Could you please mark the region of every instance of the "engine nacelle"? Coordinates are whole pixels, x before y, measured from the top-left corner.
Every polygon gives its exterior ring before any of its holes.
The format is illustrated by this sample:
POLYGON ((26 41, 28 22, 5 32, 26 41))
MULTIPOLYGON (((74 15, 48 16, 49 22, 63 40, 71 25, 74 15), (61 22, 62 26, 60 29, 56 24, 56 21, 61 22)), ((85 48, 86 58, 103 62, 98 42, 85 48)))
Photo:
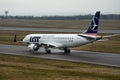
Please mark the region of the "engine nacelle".
POLYGON ((29 46, 28 44, 28 49, 31 51, 38 51, 39 47, 35 44, 30 44, 29 46))

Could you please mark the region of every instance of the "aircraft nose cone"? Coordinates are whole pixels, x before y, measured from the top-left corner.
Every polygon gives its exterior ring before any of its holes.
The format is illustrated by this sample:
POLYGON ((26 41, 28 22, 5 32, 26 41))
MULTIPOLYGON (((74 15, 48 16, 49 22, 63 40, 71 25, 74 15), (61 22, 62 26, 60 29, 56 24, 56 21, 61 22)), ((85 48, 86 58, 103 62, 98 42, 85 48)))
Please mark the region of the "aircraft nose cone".
POLYGON ((30 35, 27 35, 23 40, 24 43, 29 42, 30 35))

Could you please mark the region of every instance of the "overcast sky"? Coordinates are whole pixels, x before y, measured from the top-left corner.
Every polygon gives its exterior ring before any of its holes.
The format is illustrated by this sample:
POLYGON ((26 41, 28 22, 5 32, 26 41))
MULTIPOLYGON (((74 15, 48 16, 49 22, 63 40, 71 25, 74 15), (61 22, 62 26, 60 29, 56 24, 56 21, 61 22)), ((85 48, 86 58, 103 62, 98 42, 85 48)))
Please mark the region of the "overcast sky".
POLYGON ((4 15, 4 13, 7 9, 9 11, 9 15, 28 15, 39 16, 60 15, 72 15, 89 14, 93 14, 98 10, 100 10, 102 14, 120 14, 120 0, 0 0, 0 15, 4 15))

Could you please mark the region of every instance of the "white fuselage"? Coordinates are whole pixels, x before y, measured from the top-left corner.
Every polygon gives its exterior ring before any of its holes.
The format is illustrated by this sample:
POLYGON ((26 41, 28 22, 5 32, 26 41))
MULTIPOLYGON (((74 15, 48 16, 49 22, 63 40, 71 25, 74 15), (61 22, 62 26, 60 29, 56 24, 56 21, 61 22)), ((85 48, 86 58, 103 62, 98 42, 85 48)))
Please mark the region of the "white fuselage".
POLYGON ((67 48, 79 46, 89 43, 93 42, 94 41, 96 40, 92 39, 88 39, 84 37, 80 36, 77 35, 79 34, 30 34, 26 36, 23 40, 24 43, 35 44, 40 44, 38 45, 45 44, 52 45, 56 47, 54 48, 65 48, 66 47, 67 48))
MULTIPOLYGON (((99 22, 100 16, 100 11, 97 11, 93 17, 91 22, 87 29, 88 30, 86 30, 81 34, 30 34, 25 37, 22 42, 25 43, 29 44, 28 45, 28 49, 31 51, 38 51, 40 47, 44 47, 44 48, 46 52, 47 53, 51 53, 51 50, 48 48, 56 48, 63 49, 65 53, 70 53, 70 49, 67 48, 74 47, 75 47, 90 43, 91 43, 98 40, 102 39, 104 37, 98 36, 97 35, 99 22)), ((16 42, 16 36, 15 34, 14 42, 16 42)))

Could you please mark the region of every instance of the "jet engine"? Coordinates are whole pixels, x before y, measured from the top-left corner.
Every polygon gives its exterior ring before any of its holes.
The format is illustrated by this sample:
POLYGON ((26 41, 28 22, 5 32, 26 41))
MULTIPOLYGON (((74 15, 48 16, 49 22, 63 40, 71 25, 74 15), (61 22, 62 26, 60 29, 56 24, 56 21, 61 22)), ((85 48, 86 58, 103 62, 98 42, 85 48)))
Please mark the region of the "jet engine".
POLYGON ((28 44, 28 49, 31 51, 38 51, 39 47, 35 44, 30 44, 29 46, 28 44))

